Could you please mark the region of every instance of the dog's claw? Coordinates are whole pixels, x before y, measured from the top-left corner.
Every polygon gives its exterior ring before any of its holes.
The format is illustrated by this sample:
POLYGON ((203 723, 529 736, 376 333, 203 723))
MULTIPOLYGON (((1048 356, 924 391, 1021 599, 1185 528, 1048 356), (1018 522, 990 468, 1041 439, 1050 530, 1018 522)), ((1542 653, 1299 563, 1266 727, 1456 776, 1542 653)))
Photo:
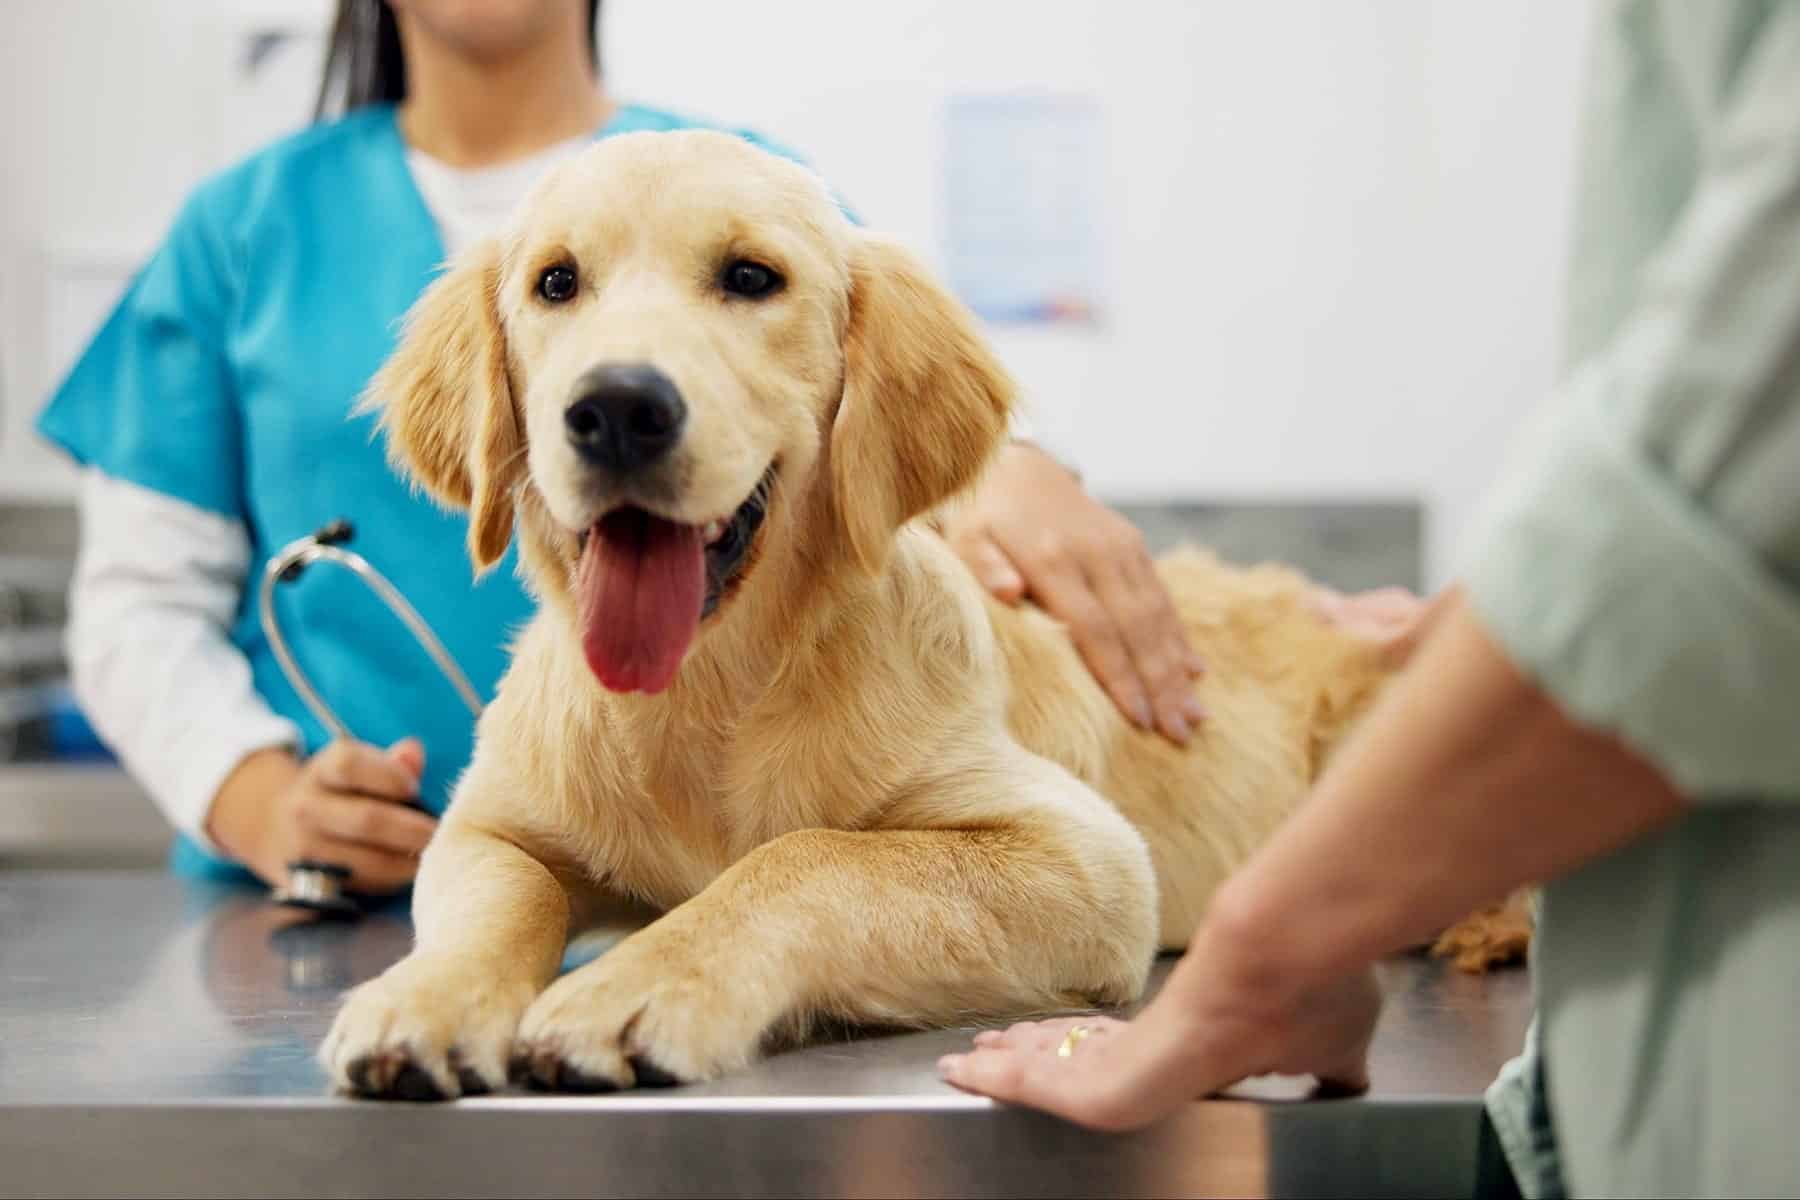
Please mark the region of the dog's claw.
POLYGON ((373 1056, 365 1056, 357 1059, 350 1063, 347 1069, 347 1075, 353 1092, 360 1096, 371 1096, 376 1094, 376 1088, 371 1075, 375 1061, 373 1056))
POLYGON ((461 1096, 475 1096, 487 1094, 490 1090, 488 1083, 475 1068, 465 1063, 463 1054, 460 1048, 452 1046, 447 1056, 449 1068, 456 1077, 461 1096))
POLYGON ((440 1101, 446 1098, 430 1075, 415 1064, 408 1062, 398 1072, 391 1085, 391 1094, 398 1099, 417 1102, 440 1101))
POLYGON ((613 1092, 619 1090, 617 1083, 602 1076, 591 1075, 565 1063, 560 1064, 557 1079, 558 1090, 590 1094, 613 1092))
POLYGON ((649 1088, 664 1088, 682 1086, 686 1082, 645 1056, 634 1056, 629 1059, 638 1086, 649 1088))
POLYGON ((601 1094, 619 1090, 618 1083, 608 1078, 582 1071, 555 1052, 543 1050, 516 1052, 509 1064, 509 1074, 513 1082, 541 1091, 556 1091, 589 1094, 601 1094))
POLYGON ((394 1096, 399 1076, 413 1067, 405 1050, 385 1049, 372 1052, 353 1061, 346 1070, 353 1093, 359 1097, 379 1099, 394 1096))
POLYGON ((435 1101, 447 1098, 430 1074, 414 1062, 406 1051, 389 1049, 365 1055, 354 1060, 345 1068, 352 1093, 362 1098, 420 1101, 435 1101))

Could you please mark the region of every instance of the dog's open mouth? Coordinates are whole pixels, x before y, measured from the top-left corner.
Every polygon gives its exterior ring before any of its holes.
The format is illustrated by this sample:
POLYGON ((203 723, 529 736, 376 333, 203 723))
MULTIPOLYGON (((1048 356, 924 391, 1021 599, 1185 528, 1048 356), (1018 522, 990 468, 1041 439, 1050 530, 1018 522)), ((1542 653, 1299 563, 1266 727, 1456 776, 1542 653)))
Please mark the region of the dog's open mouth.
POLYGON ((703 620, 718 608, 747 562, 766 512, 776 467, 772 464, 748 498, 730 516, 701 524, 680 524, 631 505, 613 510, 581 534, 575 588, 584 653, 591 670, 609 691, 658 693, 670 685, 703 620))

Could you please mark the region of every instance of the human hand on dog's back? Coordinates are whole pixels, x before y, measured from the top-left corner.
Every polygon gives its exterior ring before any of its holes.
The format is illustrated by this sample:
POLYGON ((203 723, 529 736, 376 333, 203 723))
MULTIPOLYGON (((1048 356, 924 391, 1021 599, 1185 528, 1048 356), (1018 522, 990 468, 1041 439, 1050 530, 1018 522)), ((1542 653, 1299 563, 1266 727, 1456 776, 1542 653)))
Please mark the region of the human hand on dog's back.
POLYGON ((1171 596, 1157 574, 1141 533, 1128 520, 1091 497, 1075 474, 1034 445, 1015 441, 1007 446, 967 506, 948 518, 944 532, 953 547, 992 594, 1009 604, 1028 598, 1066 625, 1084 661, 1130 722, 1184 744, 1203 715, 1192 684, 1203 668, 1189 644, 1171 596))
POLYGON ((336 741, 303 761, 285 749, 263 750, 246 757, 220 787, 207 819, 206 832, 226 853, 273 887, 286 884, 288 862, 306 858, 339 864, 352 871, 346 887, 365 894, 389 894, 405 886, 416 874, 419 856, 437 826, 433 817, 409 805, 417 796, 425 757, 420 741, 408 737, 385 749, 355 741, 336 741))

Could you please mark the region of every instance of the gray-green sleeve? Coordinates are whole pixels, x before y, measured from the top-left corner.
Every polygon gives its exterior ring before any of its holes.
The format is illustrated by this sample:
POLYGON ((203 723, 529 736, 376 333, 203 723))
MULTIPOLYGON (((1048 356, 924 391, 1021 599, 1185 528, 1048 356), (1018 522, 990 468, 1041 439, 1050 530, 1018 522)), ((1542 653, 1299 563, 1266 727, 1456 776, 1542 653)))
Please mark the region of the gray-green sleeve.
MULTIPOLYGON (((1753 28, 1716 28, 1717 37, 1667 38, 1670 73, 1683 81, 1685 127, 1668 135, 1698 139, 1703 167, 1669 233, 1640 271, 1627 314, 1607 343, 1578 366, 1518 450, 1484 511, 1464 572, 1474 609, 1512 657, 1578 719, 1622 735, 1692 797, 1800 801, 1800 3, 1758 6, 1753 28)), ((1700 9, 1668 5, 1671 21, 1700 9)))

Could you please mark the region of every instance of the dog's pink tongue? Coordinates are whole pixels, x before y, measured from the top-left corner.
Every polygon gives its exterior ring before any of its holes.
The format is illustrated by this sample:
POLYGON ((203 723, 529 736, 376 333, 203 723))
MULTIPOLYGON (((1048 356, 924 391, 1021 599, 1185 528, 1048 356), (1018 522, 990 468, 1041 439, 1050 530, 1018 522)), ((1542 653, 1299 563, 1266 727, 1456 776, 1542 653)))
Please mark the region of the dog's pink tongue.
POLYGON ((669 522, 638 510, 625 510, 608 515, 592 528, 577 571, 576 589, 586 662, 603 685, 612 691, 659 693, 671 683, 697 630, 704 600, 704 549, 699 528, 669 522))

